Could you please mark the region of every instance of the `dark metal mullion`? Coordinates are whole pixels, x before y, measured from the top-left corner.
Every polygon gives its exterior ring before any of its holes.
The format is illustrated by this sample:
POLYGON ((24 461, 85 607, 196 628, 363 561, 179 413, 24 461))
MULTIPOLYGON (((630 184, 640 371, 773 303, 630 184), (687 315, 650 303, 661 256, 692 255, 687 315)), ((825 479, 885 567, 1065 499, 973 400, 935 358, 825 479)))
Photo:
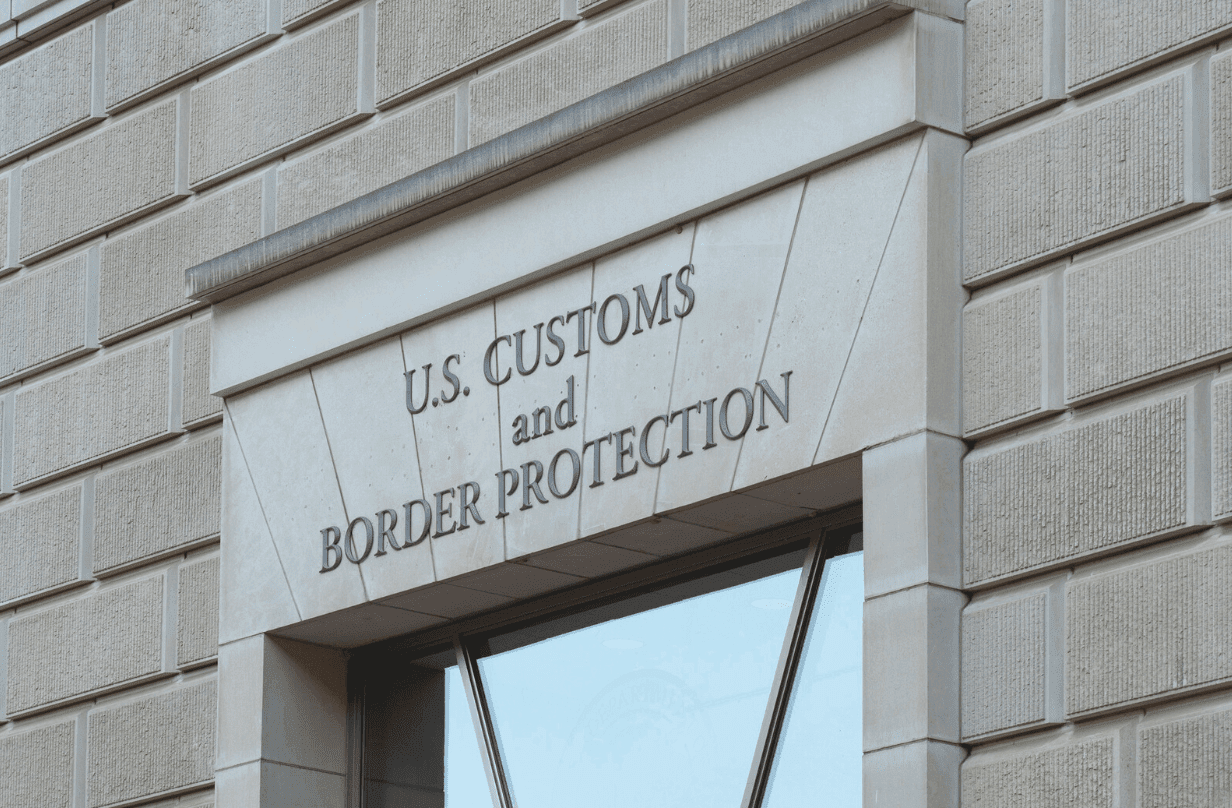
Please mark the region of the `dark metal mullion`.
POLYGON ((353 659, 348 668, 348 697, 346 727, 346 770, 345 783, 347 808, 363 808, 365 803, 363 777, 365 736, 366 685, 367 675, 359 673, 353 659))
POLYGON ((788 632, 785 638, 776 669, 751 768, 740 808, 760 808, 767 788, 781 729, 784 723, 790 701, 793 683, 803 652, 825 562, 825 531, 810 543, 790 615, 788 632))
POLYGON ((513 808, 513 802, 506 778, 493 725, 476 658, 460 636, 455 635, 453 642, 462 679, 476 734, 480 742, 481 752, 494 806, 498 808, 513 808))

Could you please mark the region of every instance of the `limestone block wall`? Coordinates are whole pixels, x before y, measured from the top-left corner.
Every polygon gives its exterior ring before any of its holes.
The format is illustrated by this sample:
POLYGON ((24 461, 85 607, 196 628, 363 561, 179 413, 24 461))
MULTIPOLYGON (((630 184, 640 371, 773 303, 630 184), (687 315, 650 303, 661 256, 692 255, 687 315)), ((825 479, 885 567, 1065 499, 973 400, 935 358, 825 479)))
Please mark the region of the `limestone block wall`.
MULTIPOLYGON (((0 805, 64 808, 152 805, 197 808, 214 802, 222 408, 209 394, 209 310, 183 296, 184 270, 416 172, 795 5, 789 0, 0 0, 0 805)), ((901 5, 960 19, 963 0, 904 0, 901 5)), ((1176 104, 1176 83, 1161 87, 1159 104, 1176 104)), ((988 404, 993 413, 1035 411, 1015 404, 988 404)), ((1158 205, 1176 204, 1169 186, 1158 205)))
POLYGON ((964 280, 971 294, 964 316, 964 425, 971 450, 964 461, 964 584, 971 597, 962 622, 962 733, 970 752, 962 772, 962 804, 971 808, 1078 805, 1123 808, 1223 805, 1232 793, 1227 763, 1232 757, 1232 598, 1227 585, 1232 552, 1232 224, 1225 199, 1232 181, 1232 7, 1204 0, 972 0, 967 4, 966 123, 974 144, 964 163, 964 280))

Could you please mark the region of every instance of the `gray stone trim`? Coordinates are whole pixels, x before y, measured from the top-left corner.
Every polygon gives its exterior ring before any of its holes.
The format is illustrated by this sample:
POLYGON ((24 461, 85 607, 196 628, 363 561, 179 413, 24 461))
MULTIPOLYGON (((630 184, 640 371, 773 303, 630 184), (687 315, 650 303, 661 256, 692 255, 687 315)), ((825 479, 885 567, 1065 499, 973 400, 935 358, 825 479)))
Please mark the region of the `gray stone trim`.
POLYGON ((281 231, 196 266, 186 271, 186 295, 193 299, 215 303, 486 195, 715 97, 911 11, 917 0, 811 0, 438 164, 281 231))

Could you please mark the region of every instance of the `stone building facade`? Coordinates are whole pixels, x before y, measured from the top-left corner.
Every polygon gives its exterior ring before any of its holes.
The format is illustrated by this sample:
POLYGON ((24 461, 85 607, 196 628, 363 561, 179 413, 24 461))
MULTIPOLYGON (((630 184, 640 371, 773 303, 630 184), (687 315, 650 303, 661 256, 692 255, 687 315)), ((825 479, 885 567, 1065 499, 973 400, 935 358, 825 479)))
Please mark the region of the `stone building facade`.
MULTIPOLYGON (((1217 808, 1232 796, 1232 225, 1225 198, 1232 190, 1232 7, 1215 0, 463 0, 0 0, 0 805, 39 808, 358 806, 355 664, 395 641, 484 630, 520 607, 669 565, 815 524, 862 523, 864 562, 862 777, 864 806, 1217 808), (456 353, 463 368, 480 369, 491 341, 625 294, 634 317, 660 311, 632 294, 690 266, 670 283, 676 341, 655 345, 670 314, 607 367, 600 344, 577 375, 604 394, 578 408, 644 435, 669 402, 751 391, 745 430, 702 460, 675 459, 641 476, 552 498, 492 472, 529 469, 489 413, 527 412, 573 393, 568 362, 502 389, 472 372, 458 423, 400 396, 406 373, 456 353), (433 539, 358 563, 349 529, 403 503, 380 488, 392 480, 438 515, 433 539), (487 491, 468 539, 441 528, 444 489, 464 520, 470 478, 487 491), (528 511, 497 523, 496 488, 528 511), (399 466, 377 455, 390 446, 415 454, 399 466), (680 375, 681 356, 710 374, 680 375)), ((550 449, 591 454, 561 428, 550 449)))

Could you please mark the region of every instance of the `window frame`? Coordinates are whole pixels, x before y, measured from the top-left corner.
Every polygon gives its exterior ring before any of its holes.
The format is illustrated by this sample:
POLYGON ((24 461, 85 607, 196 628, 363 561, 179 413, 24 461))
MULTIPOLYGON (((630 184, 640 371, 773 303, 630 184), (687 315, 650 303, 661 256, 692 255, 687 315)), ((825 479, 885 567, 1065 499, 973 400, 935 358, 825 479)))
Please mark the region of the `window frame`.
POLYGON ((515 808, 478 664, 478 646, 494 634, 618 602, 637 595, 739 567, 803 547, 803 565, 788 619, 788 626, 778 658, 740 808, 760 808, 769 783, 780 734, 787 717, 796 676, 802 659, 827 560, 848 551, 853 538, 864 530, 862 502, 824 514, 735 539, 720 545, 649 564, 644 567, 495 609, 433 629, 355 649, 349 658, 347 679, 346 808, 364 808, 364 779, 366 680, 369 669, 412 661, 430 651, 451 647, 455 653, 494 808, 515 808))

